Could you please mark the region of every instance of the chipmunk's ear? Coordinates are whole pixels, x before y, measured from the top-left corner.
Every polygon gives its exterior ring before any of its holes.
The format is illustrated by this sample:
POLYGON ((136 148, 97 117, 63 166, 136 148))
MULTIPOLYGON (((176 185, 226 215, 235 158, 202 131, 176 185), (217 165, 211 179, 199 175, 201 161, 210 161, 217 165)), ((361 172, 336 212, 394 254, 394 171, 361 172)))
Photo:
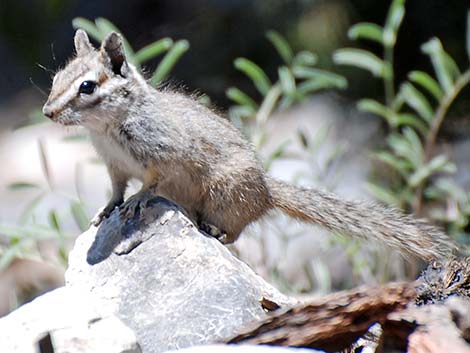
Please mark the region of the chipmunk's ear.
POLYGON ((101 52, 106 65, 109 65, 109 67, 114 73, 122 76, 126 76, 128 70, 122 38, 119 34, 115 32, 110 32, 103 41, 101 47, 101 52))
POLYGON ((88 36, 84 30, 80 29, 78 29, 75 34, 74 39, 75 48, 77 55, 78 56, 82 56, 87 54, 94 49, 93 48, 93 47, 89 40, 88 36))

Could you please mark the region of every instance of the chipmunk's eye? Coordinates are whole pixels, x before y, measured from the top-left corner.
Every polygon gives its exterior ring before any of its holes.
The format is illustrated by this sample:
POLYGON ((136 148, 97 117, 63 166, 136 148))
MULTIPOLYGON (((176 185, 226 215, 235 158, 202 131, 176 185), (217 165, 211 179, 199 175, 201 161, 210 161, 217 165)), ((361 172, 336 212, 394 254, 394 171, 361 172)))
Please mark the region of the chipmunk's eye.
POLYGON ((91 94, 95 91, 96 85, 97 85, 95 81, 88 80, 82 82, 79 88, 79 93, 87 94, 91 94))

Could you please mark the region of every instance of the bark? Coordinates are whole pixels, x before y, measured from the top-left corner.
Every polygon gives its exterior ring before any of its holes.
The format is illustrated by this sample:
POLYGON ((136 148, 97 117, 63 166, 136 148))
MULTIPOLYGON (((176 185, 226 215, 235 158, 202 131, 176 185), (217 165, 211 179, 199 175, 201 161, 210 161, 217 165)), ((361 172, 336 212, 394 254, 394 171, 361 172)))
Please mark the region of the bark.
POLYGON ((395 283, 382 286, 366 286, 351 290, 337 293, 315 300, 280 313, 275 313, 270 317, 260 322, 250 330, 231 339, 229 343, 258 344, 272 344, 286 346, 310 347, 331 352, 339 351, 348 347, 359 338, 366 333, 370 326, 376 323, 384 323, 389 313, 405 308, 407 304, 414 300, 416 293, 415 283, 395 283))

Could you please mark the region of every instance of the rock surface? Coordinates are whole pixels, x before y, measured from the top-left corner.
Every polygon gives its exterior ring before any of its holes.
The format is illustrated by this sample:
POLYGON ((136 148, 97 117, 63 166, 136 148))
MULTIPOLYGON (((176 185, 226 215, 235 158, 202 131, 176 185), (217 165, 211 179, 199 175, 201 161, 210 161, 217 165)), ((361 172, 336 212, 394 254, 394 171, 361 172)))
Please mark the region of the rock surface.
POLYGON ((294 305, 297 301, 282 294, 258 276, 246 265, 234 257, 227 248, 215 239, 201 234, 177 206, 162 198, 155 198, 147 201, 147 207, 140 211, 131 219, 123 220, 117 210, 97 228, 93 227, 78 237, 74 248, 70 254, 65 286, 40 297, 0 320, 0 352, 34 352, 38 341, 49 332, 55 353, 107 352, 112 353, 154 353, 196 345, 214 343, 228 339, 247 324, 265 317, 267 310, 294 305))
POLYGON ((109 313, 86 293, 63 287, 39 297, 30 303, 24 305, 4 318, 0 319, 0 351, 11 353, 15 352, 28 353, 36 353, 39 340, 49 333, 54 349, 54 353, 88 353, 92 352, 111 353, 142 353, 134 333, 115 316, 109 313))
POLYGON ((167 352, 170 353, 236 353, 325 353, 322 351, 316 350, 291 347, 268 346, 264 345, 206 345, 202 346, 196 346, 175 351, 167 352))
POLYGON ((201 234, 187 217, 174 205, 162 198, 156 198, 149 201, 146 208, 137 213, 133 219, 123 221, 117 210, 97 228, 92 228, 77 239, 75 246, 69 256, 69 268, 66 273, 66 286, 71 289, 86 292, 118 317, 135 332, 143 352, 160 352, 199 344, 212 343, 228 338, 237 333, 246 324, 265 317, 266 313, 260 302, 261 297, 285 307, 294 304, 294 300, 283 295, 257 275, 246 265, 234 257, 225 246, 215 239, 201 234))

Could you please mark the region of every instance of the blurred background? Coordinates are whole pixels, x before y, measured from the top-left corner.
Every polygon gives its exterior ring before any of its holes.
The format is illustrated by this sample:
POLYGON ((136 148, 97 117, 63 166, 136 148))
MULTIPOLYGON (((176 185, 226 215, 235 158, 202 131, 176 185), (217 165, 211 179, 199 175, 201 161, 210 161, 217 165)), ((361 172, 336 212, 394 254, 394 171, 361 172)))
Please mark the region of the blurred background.
MULTIPOLYGON (((31 88, 32 81, 47 91, 50 81, 50 73, 40 68, 38 64, 53 71, 62 66, 73 51, 73 33, 72 20, 79 16, 93 20, 99 17, 107 18, 123 32, 135 48, 140 48, 154 40, 169 36, 174 39, 187 39, 191 44, 191 49, 182 59, 171 75, 172 80, 183 83, 190 90, 199 90, 208 94, 219 106, 227 107, 229 103, 225 96, 225 88, 243 79, 240 73, 233 69, 233 60, 237 57, 248 57, 272 74, 280 63, 280 59, 265 38, 266 30, 274 29, 283 34, 295 49, 311 49, 319 55, 322 63, 328 67, 332 65, 331 54, 335 49, 348 44, 347 31, 352 24, 364 21, 383 24, 389 7, 389 1, 376 2, 367 0, 277 0, 273 1, 251 0, 205 0, 195 3, 189 0, 165 1, 136 0, 131 2, 123 0, 112 1, 2 0, 0 7, 0 50, 2 67, 7 68, 2 75, 0 83, 1 103, 9 100, 22 90, 31 88)), ((420 45, 432 37, 439 37, 460 66, 468 63, 465 53, 466 14, 469 4, 463 0, 452 1, 452 5, 439 1, 415 0, 406 4, 406 18, 400 30, 401 35, 397 45, 396 69, 398 81, 403 79, 410 70, 418 68, 430 69, 432 65, 421 56, 420 45)), ((350 79, 350 87, 347 94, 354 97, 373 94, 377 87, 372 80, 366 84, 359 84, 360 78, 367 79, 359 73, 350 79)), ((380 47, 371 44, 369 49, 379 53, 380 47)), ((147 66, 154 67, 156 61, 150 61, 147 66)))
MULTIPOLYGON (((270 173, 290 182, 332 190, 346 198, 379 201, 432 220, 464 246, 470 238, 470 106, 469 71, 470 38, 467 27, 468 0, 446 2, 434 0, 394 1, 346 0, 187 0, 165 1, 0 0, 0 10, 0 252, 0 316, 36 295, 62 284, 68 253, 75 237, 87 228, 87 222, 108 199, 110 187, 107 175, 82 131, 53 125, 41 116, 40 107, 45 102, 54 72, 64 66, 73 53, 74 26, 86 29, 97 40, 113 25, 120 30, 134 49, 136 61, 153 84, 168 84, 188 93, 197 92, 202 103, 216 107, 246 133, 255 145, 270 173), (146 54, 139 49, 166 37, 161 52, 153 47, 146 54), (166 72, 159 65, 165 60, 172 65, 166 72)), ((415 277, 423 264, 377 247, 273 215, 248 229, 232 250, 284 292, 319 294, 360 284, 415 277)))

